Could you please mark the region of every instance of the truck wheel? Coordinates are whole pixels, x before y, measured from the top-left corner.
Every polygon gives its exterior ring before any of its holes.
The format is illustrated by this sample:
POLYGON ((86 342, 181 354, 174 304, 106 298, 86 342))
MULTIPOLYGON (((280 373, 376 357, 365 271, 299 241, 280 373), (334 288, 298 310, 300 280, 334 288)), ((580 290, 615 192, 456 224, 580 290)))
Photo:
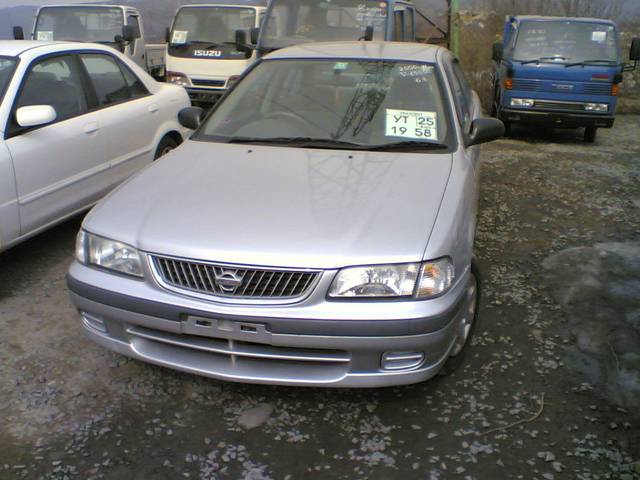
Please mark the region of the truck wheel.
POLYGON ((451 351, 448 359, 439 373, 442 376, 447 376, 454 372, 463 362, 476 330, 478 315, 481 290, 480 278, 476 262, 474 260, 471 267, 471 276, 466 292, 466 304, 464 308, 463 314, 458 326, 457 339, 451 351))
POLYGON ((596 141, 597 133, 597 127, 587 127, 585 130, 584 138, 585 142, 589 143, 593 143, 596 141))
POLYGON ((503 122, 505 129, 504 137, 506 138, 511 136, 512 130, 512 124, 509 122, 505 120, 503 122))
POLYGON ((157 148, 155 152, 154 161, 170 152, 172 150, 178 147, 178 143, 172 138, 167 136, 162 139, 157 148))

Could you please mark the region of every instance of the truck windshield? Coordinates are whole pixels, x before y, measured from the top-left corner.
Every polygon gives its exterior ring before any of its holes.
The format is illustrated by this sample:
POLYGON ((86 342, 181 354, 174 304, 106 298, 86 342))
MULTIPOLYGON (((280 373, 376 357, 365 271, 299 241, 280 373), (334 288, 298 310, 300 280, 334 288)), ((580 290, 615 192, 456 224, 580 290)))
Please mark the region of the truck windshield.
POLYGON ((363 37, 367 26, 374 26, 374 40, 384 40, 388 13, 388 5, 386 1, 372 0, 273 0, 265 23, 260 44, 260 49, 268 51, 302 43, 324 41, 356 41, 363 37))
POLYGON ((251 8, 219 7, 210 7, 188 7, 180 9, 175 20, 170 40, 172 46, 192 44, 209 44, 215 47, 224 44, 235 45, 235 30, 244 30, 248 35, 251 29, 256 26, 256 11, 251 8))
POLYGON ((441 91, 437 66, 431 64, 376 60, 287 60, 264 61, 246 76, 213 113, 196 135, 195 139, 232 143, 274 144, 295 147, 351 149, 361 150, 408 149, 446 149, 449 142, 450 130, 446 104, 441 91))
POLYGON ((7 88, 11 79, 16 66, 17 62, 15 58, 7 57, 0 57, 0 105, 1 105, 7 88))
POLYGON ((542 22, 525 22, 520 26, 513 54, 513 58, 517 61, 526 62, 536 61, 570 63, 581 62, 606 62, 615 63, 619 62, 617 33, 614 26, 606 24, 584 22, 558 21, 546 21, 542 22))
POLYGON ((41 9, 38 16, 34 33, 34 39, 42 41, 73 41, 103 43, 115 43, 115 37, 122 34, 122 30, 124 23, 122 11, 118 8, 98 7, 77 7, 46 7, 41 9))

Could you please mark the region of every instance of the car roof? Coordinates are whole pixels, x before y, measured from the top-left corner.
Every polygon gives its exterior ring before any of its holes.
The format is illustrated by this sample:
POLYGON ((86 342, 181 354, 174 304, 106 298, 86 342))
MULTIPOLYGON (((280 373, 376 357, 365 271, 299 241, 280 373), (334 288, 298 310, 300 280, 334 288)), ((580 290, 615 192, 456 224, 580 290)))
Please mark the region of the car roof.
POLYGON ((573 22, 594 23, 598 23, 614 25, 616 24, 613 21, 608 19, 604 19, 581 17, 570 17, 548 16, 520 15, 511 17, 509 17, 517 21, 568 21, 573 22))
POLYGON ((446 51, 443 47, 418 43, 405 42, 361 41, 346 42, 307 43, 281 49, 267 55, 264 59, 311 58, 337 58, 380 59, 436 63, 439 52, 446 51))
POLYGON ((55 52, 57 47, 61 50, 77 49, 88 50, 105 50, 109 52, 110 48, 99 44, 92 44, 72 42, 47 42, 31 40, 0 40, 0 56, 8 56, 13 57, 20 56, 26 52, 34 52, 37 54, 39 50, 44 50, 44 53, 55 52))

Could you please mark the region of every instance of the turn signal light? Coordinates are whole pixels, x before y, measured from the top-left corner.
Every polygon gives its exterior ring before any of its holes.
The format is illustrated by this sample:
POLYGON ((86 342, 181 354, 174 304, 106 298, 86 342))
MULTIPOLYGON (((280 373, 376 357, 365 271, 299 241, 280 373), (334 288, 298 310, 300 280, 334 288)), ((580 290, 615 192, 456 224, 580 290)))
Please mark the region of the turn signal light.
POLYGON ((513 88, 513 78, 506 78, 504 81, 504 88, 507 90, 512 90, 513 88))
POLYGON ((613 84, 611 90, 611 95, 614 96, 618 96, 620 91, 620 88, 618 84, 613 84))

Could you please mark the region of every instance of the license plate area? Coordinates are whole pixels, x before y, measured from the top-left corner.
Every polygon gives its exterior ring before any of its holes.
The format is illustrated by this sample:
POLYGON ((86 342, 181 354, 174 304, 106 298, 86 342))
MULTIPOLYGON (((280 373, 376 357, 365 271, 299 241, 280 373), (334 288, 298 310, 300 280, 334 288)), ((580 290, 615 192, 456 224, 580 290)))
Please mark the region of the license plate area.
POLYGON ((182 322, 182 333, 190 335, 194 335, 217 338, 236 340, 256 343, 271 344, 271 333, 264 324, 259 324, 218 319, 190 316, 186 321, 182 322))

